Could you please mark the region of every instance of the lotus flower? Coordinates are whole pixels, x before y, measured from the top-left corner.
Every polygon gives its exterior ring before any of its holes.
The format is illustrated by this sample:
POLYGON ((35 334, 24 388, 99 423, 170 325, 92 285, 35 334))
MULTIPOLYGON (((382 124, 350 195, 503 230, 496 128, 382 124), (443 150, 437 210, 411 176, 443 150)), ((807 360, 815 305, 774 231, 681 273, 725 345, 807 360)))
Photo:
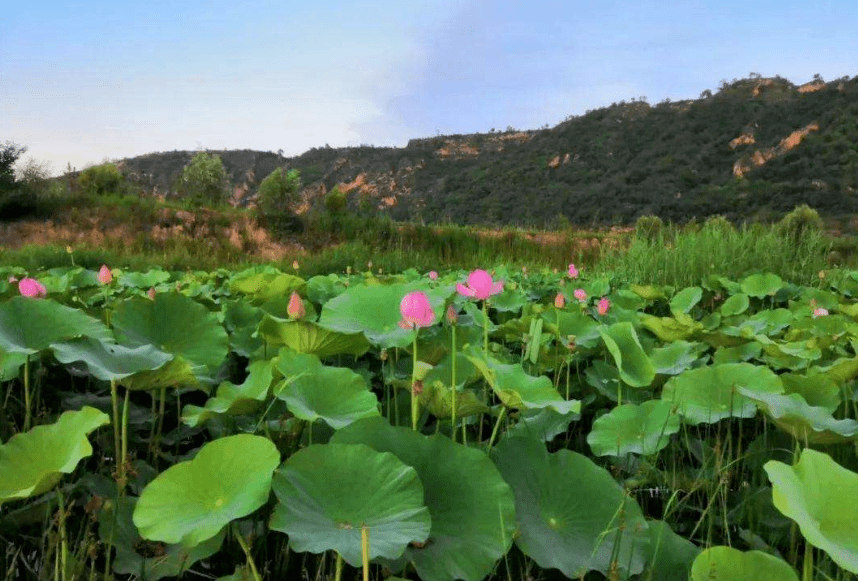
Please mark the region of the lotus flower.
POLYGON ((461 295, 475 298, 479 300, 484 300, 493 295, 500 293, 503 289, 503 281, 493 282, 491 275, 486 271, 478 269, 470 273, 467 280, 467 286, 457 283, 456 288, 461 295))
POLYGON ((608 312, 610 305, 609 299, 602 297, 599 301, 597 307, 597 311, 599 315, 604 315, 608 312))
POLYGON ((579 274, 579 270, 575 267, 574 263, 570 263, 568 267, 568 276, 573 279, 574 279, 578 278, 579 274))
POLYGON ((565 304, 565 298, 562 292, 558 292, 554 300, 554 305, 557 309, 561 309, 564 308, 565 304))
POLYGON ((428 273, 428 277, 432 280, 437 280, 438 276, 438 274, 437 272, 433 270, 428 273))
POLYGON ((26 297, 37 298, 46 296, 46 288, 35 279, 27 277, 20 280, 18 287, 20 294, 26 297))
POLYGON ((434 322, 435 318, 435 314, 432 309, 426 294, 420 291, 415 291, 405 295, 401 301, 400 305, 400 309, 403 319, 399 321, 399 326, 405 329, 410 329, 431 326, 434 322))
POLYGON ((287 308, 287 313, 290 319, 302 319, 306 314, 306 310, 302 301, 297 292, 293 291, 290 298, 287 308))
POLYGON ((573 294, 576 299, 580 302, 585 302, 587 299, 587 295, 584 289, 579 288, 575 290, 573 294))
POLYGON ((816 308, 813 312, 813 318, 816 318, 820 316, 825 316, 829 315, 829 313, 827 309, 820 307, 816 308))
POLYGON ((154 288, 155 287, 150 287, 147 294, 150 300, 155 300, 156 292, 154 288))
POLYGON ((100 269, 97 277, 99 282, 104 285, 110 284, 113 280, 113 276, 111 270, 107 266, 103 264, 100 269))

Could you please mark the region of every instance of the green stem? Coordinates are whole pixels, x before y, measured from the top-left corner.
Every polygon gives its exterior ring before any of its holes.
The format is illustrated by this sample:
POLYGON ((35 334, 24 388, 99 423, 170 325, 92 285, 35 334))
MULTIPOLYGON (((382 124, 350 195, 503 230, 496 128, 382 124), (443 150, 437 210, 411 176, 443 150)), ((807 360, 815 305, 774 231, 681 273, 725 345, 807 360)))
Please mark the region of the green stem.
POLYGON ((488 358, 488 317, 487 300, 484 300, 482 307, 484 318, 484 355, 488 358))
POLYGON ((454 443, 456 438, 455 430, 456 422, 457 400, 456 366, 456 327, 455 323, 452 327, 452 346, 451 355, 452 359, 451 366, 451 408, 452 412, 451 423, 451 438, 454 443))
POLYGON ((335 576, 335 581, 341 581, 342 572, 343 568, 343 559, 341 555, 337 553, 336 565, 335 576))
POLYGON ((413 346, 413 360, 412 375, 411 398, 411 411, 412 427, 414 431, 417 431, 418 413, 417 397, 415 393, 417 366, 417 331, 415 331, 413 346))
POLYGON ((125 487, 127 483, 126 478, 127 446, 128 448, 128 426, 129 404, 130 397, 129 390, 126 389, 123 405, 122 416, 121 443, 121 453, 119 471, 119 478, 120 496, 124 496, 125 492, 125 487))
POLYGON ((505 416, 506 412, 506 407, 503 407, 497 419, 490 438, 487 449, 487 454, 490 454, 492 448, 498 432, 499 426, 501 422, 505 416))
POLYGON ((117 387, 116 379, 111 379, 110 383, 111 391, 111 396, 113 416, 114 444, 114 457, 117 464, 117 474, 120 474, 120 456, 121 452, 120 437, 120 432, 121 420, 119 414, 119 409, 117 387))
POLYGON ((805 538, 805 549, 803 565, 803 570, 802 581, 813 581, 814 556, 813 555, 813 546, 805 538))
POLYGON ((363 576, 363 581, 369 581, 369 527, 365 524, 361 524, 361 548, 362 554, 363 576))
POLYGON ((255 581, 262 581, 249 548, 241 533, 233 529, 234 536, 238 541, 242 549, 246 556, 247 562, 250 568, 255 581))
POLYGON ((30 380, 30 358, 28 354, 25 360, 24 383, 25 414, 25 417, 23 431, 27 431, 30 429, 31 421, 30 380))
POLYGON ((61 581, 65 581, 68 555, 68 543, 65 524, 65 507, 63 494, 61 489, 57 487, 57 494, 59 509, 59 519, 60 553, 60 577, 61 581))
POLYGON ((307 422, 308 432, 308 445, 312 445, 312 430, 313 422, 308 420, 307 422))

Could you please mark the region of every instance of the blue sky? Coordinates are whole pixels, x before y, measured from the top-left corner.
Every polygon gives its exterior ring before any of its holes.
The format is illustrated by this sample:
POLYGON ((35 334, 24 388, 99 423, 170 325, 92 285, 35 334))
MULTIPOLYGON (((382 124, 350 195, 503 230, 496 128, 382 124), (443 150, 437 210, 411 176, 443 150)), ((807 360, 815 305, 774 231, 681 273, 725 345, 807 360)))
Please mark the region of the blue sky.
POLYGON ((314 146, 404 145, 409 138, 507 128, 533 129, 622 100, 646 96, 650 102, 695 98, 705 89, 716 90, 721 80, 747 77, 752 71, 767 76, 780 75, 799 85, 818 73, 826 80, 858 75, 858 4, 853 0, 757 0, 615 1, 607 0, 483 1, 425 0, 419 3, 387 0, 298 2, 229 1, 67 2, 34 0, 5 5, 0 16, 0 142, 11 140, 29 148, 28 155, 51 164, 53 171, 157 151, 248 148, 296 155, 314 146))

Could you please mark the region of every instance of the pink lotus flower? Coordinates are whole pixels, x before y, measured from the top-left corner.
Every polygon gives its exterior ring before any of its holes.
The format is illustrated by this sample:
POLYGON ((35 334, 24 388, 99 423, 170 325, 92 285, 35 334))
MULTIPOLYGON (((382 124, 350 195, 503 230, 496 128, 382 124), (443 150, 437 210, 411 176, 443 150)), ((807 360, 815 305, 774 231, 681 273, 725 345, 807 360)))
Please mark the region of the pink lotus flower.
POLYGON ((18 287, 20 294, 25 297, 38 298, 46 296, 46 288, 35 279, 27 277, 20 280, 18 287))
POLYGON ((438 274, 437 272, 433 270, 428 273, 429 278, 432 280, 437 280, 438 276, 438 274))
POLYGON ((156 292, 154 288, 155 287, 150 287, 147 294, 150 300, 155 300, 156 292))
POLYGON ((565 298, 562 292, 559 292, 555 297, 554 301, 554 305, 557 309, 561 309, 564 308, 565 304, 565 298))
POLYGON ((456 288, 461 295, 475 298, 479 300, 484 300, 493 295, 500 293, 503 289, 503 281, 493 282, 491 275, 486 271, 478 269, 470 273, 467 280, 467 286, 457 283, 456 288))
POLYGON ((103 264, 100 269, 97 277, 99 282, 104 285, 110 284, 113 280, 113 276, 111 270, 107 266, 103 264))
POLYGON ((573 294, 576 299, 580 302, 585 302, 587 299, 587 295, 584 289, 579 288, 575 290, 573 294))
POLYGON ((306 314, 306 309, 300 297, 297 292, 293 291, 290 298, 287 308, 287 313, 290 319, 302 319, 306 314))
POLYGON ((405 295, 401 301, 400 306, 400 311, 403 319, 398 322, 399 326, 404 329, 410 329, 431 326, 434 322, 435 318, 435 314, 431 307, 429 300, 426 294, 420 291, 415 291, 405 295))
POLYGON ((603 297, 598 301, 597 309, 598 315, 604 315, 608 312, 610 305, 609 299, 603 297))
POLYGON ((578 278, 579 274, 579 270, 575 267, 574 263, 570 263, 568 267, 568 276, 573 279, 574 279, 578 278))
POLYGON ((820 307, 816 308, 813 312, 813 318, 816 318, 820 316, 825 316, 829 315, 829 313, 827 309, 820 307))

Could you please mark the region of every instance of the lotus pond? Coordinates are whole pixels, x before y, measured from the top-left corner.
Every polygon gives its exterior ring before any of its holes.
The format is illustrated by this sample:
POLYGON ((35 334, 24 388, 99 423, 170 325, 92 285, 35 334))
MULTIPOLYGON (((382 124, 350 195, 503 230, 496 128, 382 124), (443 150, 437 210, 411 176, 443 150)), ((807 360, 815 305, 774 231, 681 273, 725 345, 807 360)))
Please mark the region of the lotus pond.
POLYGON ((97 272, 75 267, 33 274, 40 288, 21 269, 0 268, 0 569, 3 579, 305 579, 480 579, 799 580, 844 580, 858 578, 858 272, 824 271, 815 286, 797 286, 765 272, 734 280, 713 276, 690 288, 627 285, 577 272, 418 273, 379 276, 368 272, 302 278, 267 266, 239 272, 97 272))

